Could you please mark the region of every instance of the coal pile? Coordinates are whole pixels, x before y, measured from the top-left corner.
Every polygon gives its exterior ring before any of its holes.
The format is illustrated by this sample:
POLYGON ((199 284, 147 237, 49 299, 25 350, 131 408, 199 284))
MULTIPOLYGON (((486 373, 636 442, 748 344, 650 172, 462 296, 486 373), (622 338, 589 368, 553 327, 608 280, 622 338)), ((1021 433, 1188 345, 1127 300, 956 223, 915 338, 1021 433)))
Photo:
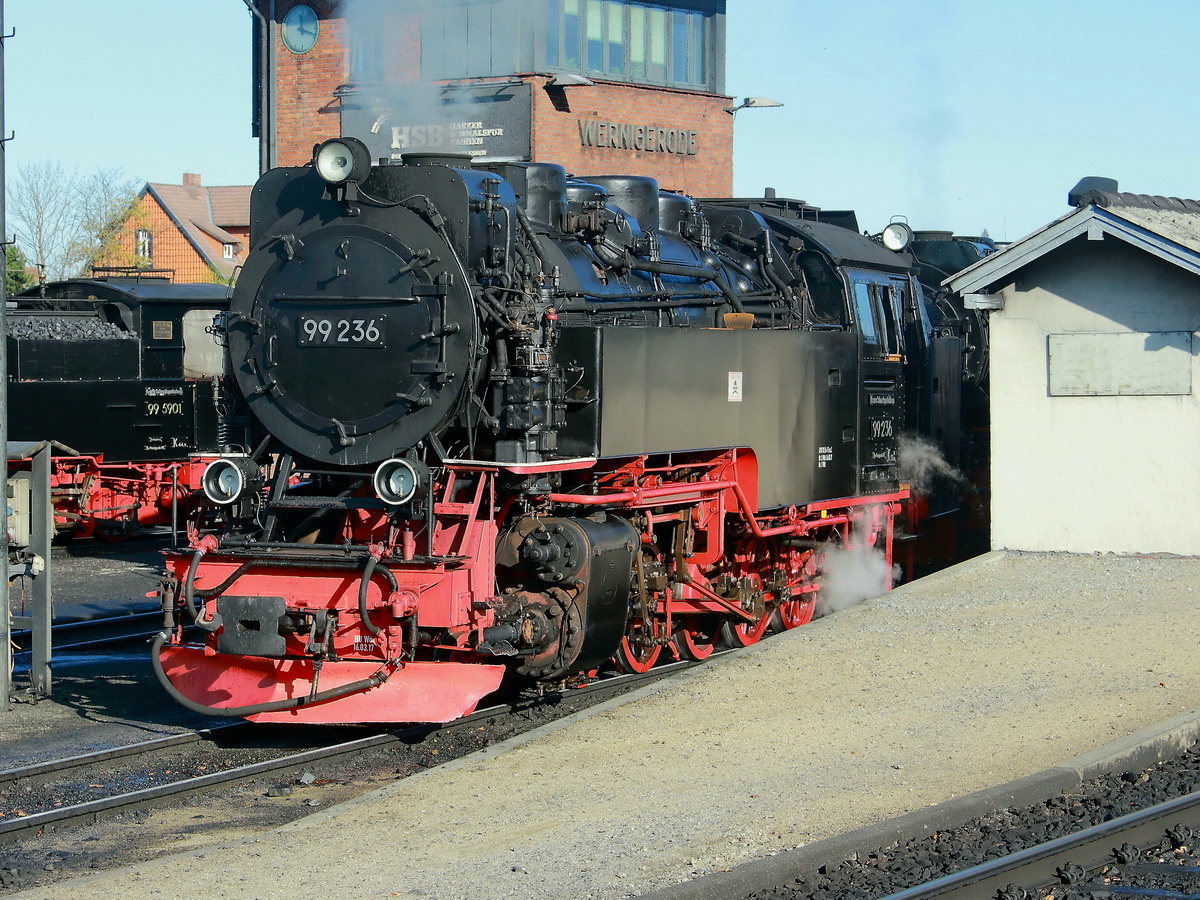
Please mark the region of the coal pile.
POLYGON ((951 830, 943 831, 926 838, 894 845, 839 863, 832 861, 815 875, 797 878, 789 884, 751 894, 752 900, 873 900, 1081 830, 1200 789, 1200 753, 1195 749, 1143 772, 1116 774, 1087 781, 1078 790, 1029 807, 1006 809, 951 830))
POLYGON ((53 314, 29 316, 10 314, 6 321, 8 336, 17 340, 93 341, 102 340, 136 340, 136 336, 116 325, 91 316, 62 316, 53 314))

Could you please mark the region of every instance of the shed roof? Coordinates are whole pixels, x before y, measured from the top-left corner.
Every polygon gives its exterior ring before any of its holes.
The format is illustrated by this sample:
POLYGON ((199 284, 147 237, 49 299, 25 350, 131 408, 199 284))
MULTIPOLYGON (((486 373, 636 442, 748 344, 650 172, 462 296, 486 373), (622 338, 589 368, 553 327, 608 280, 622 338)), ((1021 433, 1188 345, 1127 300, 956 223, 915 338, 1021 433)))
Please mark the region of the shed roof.
POLYGON ((1002 309, 1002 301, 991 292, 1009 282, 1016 271, 1082 235, 1091 240, 1099 240, 1107 236, 1123 241, 1200 276, 1200 202, 1172 197, 1093 190, 1078 195, 1079 208, 948 278, 942 283, 964 296, 969 308, 1002 309))

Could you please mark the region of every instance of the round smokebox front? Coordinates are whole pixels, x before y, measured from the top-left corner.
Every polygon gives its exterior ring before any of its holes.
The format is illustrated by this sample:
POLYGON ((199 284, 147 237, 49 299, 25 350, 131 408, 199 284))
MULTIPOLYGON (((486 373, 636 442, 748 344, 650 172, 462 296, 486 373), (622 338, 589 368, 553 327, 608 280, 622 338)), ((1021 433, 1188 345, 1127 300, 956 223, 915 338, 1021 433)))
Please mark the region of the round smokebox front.
POLYGON ((237 380, 254 413, 273 434, 298 453, 318 461, 345 465, 374 463, 405 451, 451 418, 468 376, 476 320, 462 278, 452 278, 437 264, 422 266, 431 259, 453 258, 443 243, 413 249, 391 235, 365 226, 342 224, 316 230, 293 242, 289 260, 286 246, 277 248, 278 260, 263 276, 247 314, 235 293, 229 341, 237 380))

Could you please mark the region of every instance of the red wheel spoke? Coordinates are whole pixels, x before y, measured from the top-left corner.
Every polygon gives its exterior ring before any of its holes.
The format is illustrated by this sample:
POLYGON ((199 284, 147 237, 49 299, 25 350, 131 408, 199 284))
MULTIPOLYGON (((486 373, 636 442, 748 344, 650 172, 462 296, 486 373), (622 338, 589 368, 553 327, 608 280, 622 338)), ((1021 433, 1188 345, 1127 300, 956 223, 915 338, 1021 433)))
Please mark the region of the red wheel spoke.
POLYGON ((645 642, 635 639, 631 642, 630 635, 626 635, 622 640, 615 655, 615 659, 618 666, 624 673, 643 673, 650 670, 658 659, 663 645, 655 643, 645 642))
POLYGON ((812 619, 815 603, 812 598, 788 600, 780 604, 777 610, 777 617, 783 629, 791 629, 807 623, 812 619))
POLYGON ((680 658, 695 661, 700 661, 708 658, 713 652, 715 648, 715 642, 705 623, 693 621, 684 623, 671 639, 680 658))
POLYGON ((756 622, 741 620, 735 622, 727 621, 722 625, 722 643, 732 648, 745 647, 755 643, 764 635, 770 622, 770 616, 764 615, 756 622))

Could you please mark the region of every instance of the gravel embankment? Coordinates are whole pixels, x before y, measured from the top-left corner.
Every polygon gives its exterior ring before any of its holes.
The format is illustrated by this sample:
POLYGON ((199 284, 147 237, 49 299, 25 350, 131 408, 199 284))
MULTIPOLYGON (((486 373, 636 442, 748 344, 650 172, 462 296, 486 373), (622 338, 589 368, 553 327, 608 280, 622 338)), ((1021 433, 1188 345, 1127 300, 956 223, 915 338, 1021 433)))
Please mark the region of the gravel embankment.
MULTIPOLYGON (((872 900, 1041 844, 1193 792, 1200 788, 1200 753, 1193 749, 1180 757, 1139 772, 1116 773, 1085 782, 1080 788, 1031 806, 1008 808, 958 827, 937 832, 927 838, 899 843, 845 860, 830 860, 821 871, 807 873, 773 889, 759 890, 750 895, 754 900, 872 900)), ((1191 842, 1174 857, 1189 858, 1195 866, 1196 842, 1191 842)))

